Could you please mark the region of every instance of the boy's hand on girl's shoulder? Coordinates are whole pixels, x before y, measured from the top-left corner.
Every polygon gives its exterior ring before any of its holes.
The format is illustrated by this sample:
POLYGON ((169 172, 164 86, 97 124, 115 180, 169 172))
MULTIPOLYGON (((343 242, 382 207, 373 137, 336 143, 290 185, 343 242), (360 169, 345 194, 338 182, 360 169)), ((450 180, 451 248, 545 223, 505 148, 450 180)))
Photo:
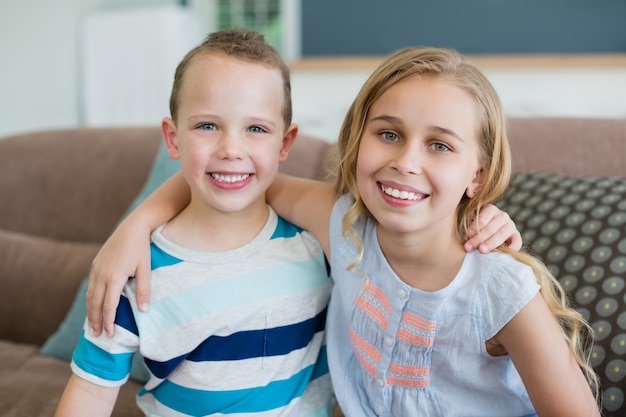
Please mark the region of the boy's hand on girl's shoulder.
POLYGON ((468 252, 478 249, 481 253, 487 253, 500 246, 505 243, 512 250, 519 251, 522 246, 522 240, 521 235, 515 224, 508 214, 492 204, 482 208, 477 219, 474 219, 470 228, 468 239, 464 245, 465 250, 468 252))

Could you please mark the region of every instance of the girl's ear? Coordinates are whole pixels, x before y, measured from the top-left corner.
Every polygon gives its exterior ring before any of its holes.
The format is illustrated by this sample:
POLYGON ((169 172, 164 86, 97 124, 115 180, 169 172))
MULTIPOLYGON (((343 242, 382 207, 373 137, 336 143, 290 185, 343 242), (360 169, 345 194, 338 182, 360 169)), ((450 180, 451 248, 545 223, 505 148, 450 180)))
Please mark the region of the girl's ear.
POLYGON ((279 157, 279 162, 283 162, 287 159, 289 151, 297 136, 298 128, 297 124, 291 124, 287 129, 283 136, 282 144, 279 157))
POLYGON ((161 130, 168 153, 169 156, 174 159, 180 159, 180 150, 179 148, 175 122, 170 118, 163 118, 161 125, 161 130))
POLYGON ((485 183, 487 178, 488 172, 486 168, 482 167, 475 173, 474 179, 473 177, 471 184, 467 187, 466 192, 467 197, 470 198, 474 197, 478 193, 485 183))

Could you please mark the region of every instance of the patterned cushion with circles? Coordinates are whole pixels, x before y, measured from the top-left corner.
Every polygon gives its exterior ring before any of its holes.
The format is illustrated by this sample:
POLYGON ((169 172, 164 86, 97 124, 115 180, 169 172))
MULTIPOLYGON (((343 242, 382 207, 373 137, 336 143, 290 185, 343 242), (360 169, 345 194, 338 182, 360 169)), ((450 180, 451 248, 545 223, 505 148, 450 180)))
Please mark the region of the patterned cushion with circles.
POLYGON ((601 380, 604 417, 626 416, 626 178, 576 178, 551 174, 521 173, 515 176, 510 188, 498 205, 512 217, 521 233, 525 244, 535 254, 545 262, 567 291, 576 307, 590 323, 595 331, 596 341, 592 357, 592 363, 601 380))

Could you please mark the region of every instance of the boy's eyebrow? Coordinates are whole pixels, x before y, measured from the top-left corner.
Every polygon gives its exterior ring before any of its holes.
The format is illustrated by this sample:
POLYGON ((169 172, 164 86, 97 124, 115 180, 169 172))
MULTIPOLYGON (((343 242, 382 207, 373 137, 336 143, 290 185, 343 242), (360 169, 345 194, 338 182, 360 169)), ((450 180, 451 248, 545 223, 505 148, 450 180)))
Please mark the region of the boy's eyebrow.
MULTIPOLYGON (((399 126, 403 124, 402 119, 394 116, 384 114, 371 118, 370 121, 385 121, 394 125, 399 126)), ((451 136, 464 143, 464 139, 457 133, 453 130, 440 126, 431 126, 430 129, 438 133, 451 136)))
MULTIPOLYGON (((219 114, 207 112, 192 114, 187 117, 187 120, 194 121, 198 120, 211 119, 220 120, 223 118, 219 114)), ((248 123, 253 123, 268 124, 274 127, 276 124, 272 118, 265 117, 261 116, 249 116, 247 119, 248 123)))
POLYGON ((267 118, 255 116, 254 116, 250 118, 250 122, 253 123, 257 123, 268 124, 272 126, 275 126, 276 124, 272 118, 267 118))

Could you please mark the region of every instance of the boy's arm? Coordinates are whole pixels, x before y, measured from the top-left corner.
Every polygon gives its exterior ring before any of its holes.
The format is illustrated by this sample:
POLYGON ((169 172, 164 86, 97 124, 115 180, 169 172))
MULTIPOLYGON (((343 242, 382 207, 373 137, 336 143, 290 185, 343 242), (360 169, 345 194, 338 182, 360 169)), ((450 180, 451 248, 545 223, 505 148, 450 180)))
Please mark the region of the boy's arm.
POLYGON ((95 417, 110 417, 119 392, 119 387, 104 387, 96 385, 81 378, 75 375, 72 375, 63 393, 56 411, 55 417, 82 417, 86 416, 95 417))
MULTIPOLYGON (((324 249, 328 259, 330 259, 328 226, 330 221, 330 216, 336 197, 331 186, 323 182, 310 180, 279 174, 267 192, 267 201, 276 211, 280 215, 295 224, 311 232, 318 240, 324 249)), ((465 247, 468 252, 477 249, 482 253, 487 253, 505 243, 513 250, 520 251, 522 244, 522 238, 515 224, 507 213, 501 210, 496 206, 491 204, 482 208, 477 219, 473 223, 465 247)))
POLYGON ((539 292, 494 338, 506 349, 522 379, 538 416, 587 417, 600 417, 599 409, 589 385, 580 368, 570 351, 557 322, 539 292))
POLYGON ((330 261, 329 240, 329 227, 331 214, 336 198, 332 186, 323 182, 279 174, 266 193, 268 204, 282 217, 313 234, 324 250, 326 256, 330 261))
POLYGON ((477 249, 482 253, 487 253, 500 246, 506 243, 508 247, 516 251, 520 250, 523 244, 520 232, 517 229, 515 224, 508 214, 504 211, 500 210, 497 206, 491 204, 481 208, 478 218, 474 220, 470 228, 470 234, 464 246, 467 252, 477 249))
POLYGON ((157 227, 173 217, 187 205, 190 199, 190 190, 180 171, 169 179, 149 196, 119 224, 113 234, 109 237, 92 262, 87 295, 87 314, 90 326, 96 336, 100 334, 103 327, 108 337, 113 335, 115 313, 122 290, 129 277, 135 277, 137 282, 137 303, 140 309, 146 310, 149 300, 150 255, 149 250, 150 233, 157 227))

